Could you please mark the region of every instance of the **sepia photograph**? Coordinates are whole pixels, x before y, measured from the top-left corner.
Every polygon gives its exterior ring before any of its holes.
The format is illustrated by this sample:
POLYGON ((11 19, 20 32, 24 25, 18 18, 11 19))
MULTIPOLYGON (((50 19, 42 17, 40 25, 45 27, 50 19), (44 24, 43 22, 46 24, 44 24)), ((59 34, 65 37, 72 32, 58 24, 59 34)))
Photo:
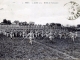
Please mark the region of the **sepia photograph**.
POLYGON ((0 60, 80 60, 80 0, 0 0, 0 60))

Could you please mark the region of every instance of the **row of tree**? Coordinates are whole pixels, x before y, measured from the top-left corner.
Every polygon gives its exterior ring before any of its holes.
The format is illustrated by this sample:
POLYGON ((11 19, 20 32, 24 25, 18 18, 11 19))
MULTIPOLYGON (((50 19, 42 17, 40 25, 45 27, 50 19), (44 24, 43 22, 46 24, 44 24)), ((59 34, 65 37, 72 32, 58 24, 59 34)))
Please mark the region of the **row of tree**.
MULTIPOLYGON (((20 22, 17 20, 14 21, 15 24, 24 25, 34 25, 34 23, 32 22, 29 23, 25 22, 20 22)), ((2 20, 4 21, 0 23, 7 25, 9 25, 13 23, 9 20, 5 19, 2 20)), ((51 24, 47 23, 46 24, 46 25, 52 27, 56 25, 56 26, 60 26, 61 28, 61 24, 59 23, 49 23, 51 24)))
POLYGON ((4 19, 3 18, 3 22, 0 23, 6 25, 11 25, 12 24, 10 20, 4 19))
MULTIPOLYGON (((57 26, 61 27, 62 25, 59 23, 49 23, 51 24, 47 23, 46 22, 46 26, 50 26, 51 27, 57 26)), ((9 20, 5 19, 2 20, 4 21, 0 23, 6 25, 11 25, 13 23, 9 20)), ((23 22, 15 21, 13 22, 17 24, 18 22, 19 24, 20 25, 30 25, 26 22, 23 22)), ((80 24, 78 24, 77 27, 80 27, 80 24)))

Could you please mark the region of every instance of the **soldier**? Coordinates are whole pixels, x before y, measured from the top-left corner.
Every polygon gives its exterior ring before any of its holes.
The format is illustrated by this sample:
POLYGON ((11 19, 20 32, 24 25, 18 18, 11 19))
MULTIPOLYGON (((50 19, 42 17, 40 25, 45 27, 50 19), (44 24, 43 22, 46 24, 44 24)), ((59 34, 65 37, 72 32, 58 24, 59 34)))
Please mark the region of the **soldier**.
POLYGON ((12 35, 14 38, 14 31, 12 35))
POLYGON ((75 33, 71 32, 70 31, 69 37, 70 35, 70 37, 74 42, 75 37, 75 33))
POLYGON ((11 33, 10 31, 10 37, 12 40, 13 35, 12 31, 11 33))
POLYGON ((23 30, 23 35, 22 35, 24 39, 25 35, 25 32, 23 30))
POLYGON ((77 36, 77 32, 75 32, 75 38, 77 38, 78 34, 77 36))
POLYGON ((41 36, 43 37, 44 36, 44 32, 42 30, 41 36))
POLYGON ((48 32, 47 30, 45 34, 46 36, 47 38, 48 36, 48 32))
POLYGON ((59 37, 61 40, 62 36, 63 33, 59 32, 59 37))
POLYGON ((4 31, 4 35, 6 36, 6 31, 4 31))
POLYGON ((9 33, 7 31, 6 36, 9 37, 9 33))
POLYGON ((35 31, 35 36, 37 39, 38 35, 38 31, 35 31))
POLYGON ((32 46, 32 41, 34 38, 34 34, 31 30, 30 33, 28 35, 30 41, 29 42, 32 46))
POLYGON ((18 37, 18 33, 16 32, 15 31, 15 36, 18 37))
POLYGON ((19 34, 20 38, 22 36, 22 32, 20 30, 19 34))
POLYGON ((49 39, 51 40, 55 37, 53 37, 53 33, 50 31, 49 35, 49 39))

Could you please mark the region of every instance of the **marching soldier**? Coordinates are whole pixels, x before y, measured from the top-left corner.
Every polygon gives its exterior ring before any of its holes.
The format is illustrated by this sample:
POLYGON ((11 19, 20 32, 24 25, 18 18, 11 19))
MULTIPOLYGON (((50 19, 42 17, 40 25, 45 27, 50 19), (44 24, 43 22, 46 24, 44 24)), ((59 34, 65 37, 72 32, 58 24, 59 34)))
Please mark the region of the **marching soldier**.
POLYGON ((30 33, 28 35, 30 41, 29 42, 32 46, 32 41, 34 38, 34 34, 31 30, 30 33))
POLYGON ((12 31, 11 33, 10 31, 10 37, 12 40, 13 35, 12 31))
POLYGON ((49 37, 49 39, 52 40, 53 38, 53 34, 50 30, 49 37))
POLYGON ((35 31, 35 36, 37 39, 38 35, 38 31, 35 31))
POLYGON ((23 35, 22 35, 24 39, 25 35, 25 32, 23 30, 23 35))
POLYGON ((20 32, 19 34, 20 38, 22 36, 22 32, 20 32))

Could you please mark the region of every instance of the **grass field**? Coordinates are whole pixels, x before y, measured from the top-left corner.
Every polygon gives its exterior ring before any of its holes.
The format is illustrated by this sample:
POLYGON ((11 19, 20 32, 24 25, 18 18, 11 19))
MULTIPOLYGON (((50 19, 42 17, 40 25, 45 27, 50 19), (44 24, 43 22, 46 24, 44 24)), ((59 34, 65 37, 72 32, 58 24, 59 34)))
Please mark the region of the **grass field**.
POLYGON ((29 40, 28 39, 24 39, 19 37, 15 38, 12 38, 12 39, 8 37, 0 35, 0 60, 76 60, 80 58, 80 39, 78 38, 74 41, 76 42, 73 42, 69 39, 64 40, 64 39, 59 40, 61 39, 54 39, 52 43, 51 41, 45 39, 43 40, 37 40, 37 39, 33 41, 33 42, 32 46, 30 43, 29 45, 29 40))

